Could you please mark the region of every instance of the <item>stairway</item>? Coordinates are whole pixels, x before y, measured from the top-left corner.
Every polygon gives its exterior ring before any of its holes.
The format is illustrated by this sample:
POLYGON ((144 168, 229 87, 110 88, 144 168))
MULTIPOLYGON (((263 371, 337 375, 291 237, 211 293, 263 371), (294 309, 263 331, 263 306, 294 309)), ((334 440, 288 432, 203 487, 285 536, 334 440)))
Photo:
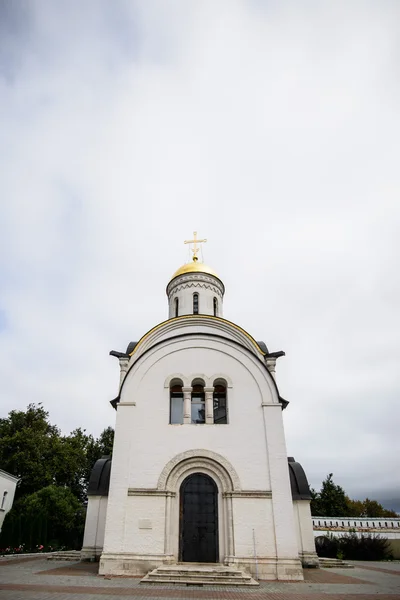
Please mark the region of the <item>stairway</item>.
POLYGON ((203 563, 183 563, 185 564, 167 565, 159 567, 150 572, 141 580, 140 584, 147 584, 158 585, 167 584, 184 585, 188 586, 192 585, 199 586, 209 585, 234 586, 258 586, 259 584, 248 574, 231 567, 222 565, 212 564, 207 565, 203 563))
POLYGON ((59 551, 53 552, 47 556, 47 560, 64 561, 73 561, 77 562, 81 560, 80 555, 80 551, 77 551, 72 550, 68 551, 59 551))
POLYGON ((327 558, 319 557, 319 561, 321 569, 322 568, 354 568, 354 566, 347 563, 340 559, 332 558, 327 558))

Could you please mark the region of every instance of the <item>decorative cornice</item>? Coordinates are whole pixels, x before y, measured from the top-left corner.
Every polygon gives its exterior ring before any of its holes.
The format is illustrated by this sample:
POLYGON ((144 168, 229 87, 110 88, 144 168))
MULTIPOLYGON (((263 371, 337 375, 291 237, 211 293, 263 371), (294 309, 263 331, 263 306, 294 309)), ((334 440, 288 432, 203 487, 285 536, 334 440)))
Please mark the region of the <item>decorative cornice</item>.
POLYGON ((155 488, 128 488, 127 496, 160 496, 167 497, 165 496, 173 497, 176 495, 175 492, 157 489, 155 488))
POLYGON ((224 294, 225 290, 224 286, 221 280, 214 276, 199 272, 189 272, 178 276, 171 280, 167 286, 166 292, 169 297, 174 288, 179 285, 186 282, 193 281, 203 281, 211 284, 219 289, 220 289, 222 295, 224 294))
POLYGON ((184 289, 195 288, 199 288, 212 290, 214 292, 222 299, 223 293, 219 286, 211 283, 207 283, 195 282, 191 281, 191 282, 179 284, 179 285, 171 289, 169 293, 169 298, 174 294, 184 289))
POLYGON ((272 498, 272 491, 265 490, 241 490, 239 491, 225 492, 222 497, 241 498, 251 498, 268 499, 272 498))

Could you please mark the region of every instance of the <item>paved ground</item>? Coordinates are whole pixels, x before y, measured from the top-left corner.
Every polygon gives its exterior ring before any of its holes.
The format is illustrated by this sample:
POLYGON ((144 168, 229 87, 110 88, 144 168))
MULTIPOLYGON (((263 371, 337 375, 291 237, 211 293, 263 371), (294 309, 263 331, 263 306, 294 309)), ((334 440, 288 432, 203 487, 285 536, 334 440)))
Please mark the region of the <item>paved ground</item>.
POLYGON ((86 563, 51 562, 40 557, 36 558, 0 561, 0 600, 118 600, 129 597, 138 600, 186 599, 191 600, 376 600, 400 600, 400 563, 377 563, 357 562, 354 569, 333 569, 305 570, 305 582, 261 582, 259 588, 224 588, 213 586, 200 587, 148 586, 139 586, 139 579, 127 577, 105 578, 97 575, 97 565, 86 563))

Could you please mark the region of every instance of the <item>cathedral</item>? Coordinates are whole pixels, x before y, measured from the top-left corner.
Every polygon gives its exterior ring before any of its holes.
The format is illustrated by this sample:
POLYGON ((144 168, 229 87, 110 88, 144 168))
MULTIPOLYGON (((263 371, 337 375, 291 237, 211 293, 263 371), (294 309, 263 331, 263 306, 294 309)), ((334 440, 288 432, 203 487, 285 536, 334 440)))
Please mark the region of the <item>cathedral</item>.
POLYGON ((90 478, 82 559, 99 560, 99 574, 143 576, 166 565, 215 565, 240 570, 260 580, 303 580, 302 566, 318 566, 310 509, 310 492, 305 474, 300 464, 287 455, 282 414, 289 404, 280 395, 275 376, 276 361, 284 352, 270 352, 265 343, 254 338, 239 325, 224 318, 223 307, 225 288, 223 282, 214 270, 199 260, 199 241, 195 235, 192 244, 193 259, 175 271, 167 286, 168 318, 151 329, 137 342, 131 342, 125 352, 110 351, 119 361, 120 375, 118 395, 111 403, 116 411, 115 437, 112 458, 104 457, 96 462, 90 478))

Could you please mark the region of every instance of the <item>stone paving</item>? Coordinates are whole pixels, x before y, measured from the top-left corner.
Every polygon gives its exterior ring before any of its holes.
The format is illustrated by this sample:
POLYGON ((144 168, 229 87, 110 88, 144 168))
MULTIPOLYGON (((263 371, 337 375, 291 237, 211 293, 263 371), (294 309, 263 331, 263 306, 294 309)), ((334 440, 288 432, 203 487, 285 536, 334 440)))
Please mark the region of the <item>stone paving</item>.
POLYGON ((128 577, 103 577, 97 575, 97 565, 86 563, 48 562, 43 556, 32 558, 18 558, 6 561, 0 560, 0 600, 120 600, 127 597, 137 600, 179 600, 360 600, 400 600, 400 563, 380 563, 354 562, 355 569, 335 569, 305 570, 305 582, 260 582, 260 588, 246 588, 207 586, 202 587, 196 586, 185 587, 177 586, 143 586, 139 584, 140 579, 128 577))

